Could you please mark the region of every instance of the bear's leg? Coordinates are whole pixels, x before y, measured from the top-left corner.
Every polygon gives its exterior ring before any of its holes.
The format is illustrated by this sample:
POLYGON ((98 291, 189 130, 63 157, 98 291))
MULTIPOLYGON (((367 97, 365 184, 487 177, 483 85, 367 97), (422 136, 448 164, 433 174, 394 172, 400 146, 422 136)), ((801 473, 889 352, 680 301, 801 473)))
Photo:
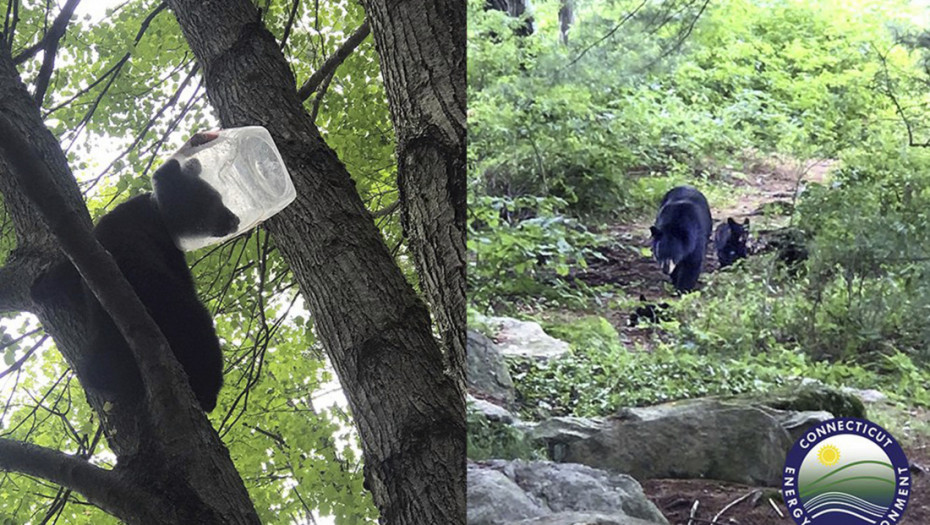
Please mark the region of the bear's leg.
POLYGON ((207 309, 199 301, 194 294, 185 298, 175 296, 175 308, 159 310, 156 321, 166 338, 174 354, 186 373, 192 389, 201 406, 205 412, 210 412, 216 405, 218 394, 223 382, 223 359, 219 341, 213 326, 213 320, 207 309))
POLYGON ((677 265, 671 276, 672 282, 676 289, 683 292, 687 292, 693 290, 697 283, 701 270, 702 258, 695 253, 690 254, 677 265))

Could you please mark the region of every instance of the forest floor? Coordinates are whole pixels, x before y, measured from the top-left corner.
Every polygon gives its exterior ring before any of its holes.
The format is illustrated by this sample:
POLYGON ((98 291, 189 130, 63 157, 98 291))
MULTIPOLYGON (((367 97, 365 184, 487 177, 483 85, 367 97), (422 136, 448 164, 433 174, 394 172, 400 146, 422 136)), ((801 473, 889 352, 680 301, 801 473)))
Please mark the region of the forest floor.
MULTIPOLYGON (((787 213, 792 209, 796 192, 808 182, 822 183, 834 162, 829 160, 823 160, 801 164, 791 160, 747 158, 743 161, 741 176, 729 176, 723 181, 735 189, 732 195, 724 204, 710 202, 714 227, 731 217, 738 222, 750 219, 750 237, 757 240, 761 231, 787 225, 787 213)), ((643 297, 650 303, 661 303, 674 294, 668 277, 662 273, 658 265, 651 256, 649 226, 653 223, 654 217, 646 216, 633 221, 611 225, 602 233, 612 240, 598 249, 603 258, 590 260, 586 269, 572 272, 570 278, 579 280, 590 286, 612 285, 623 289, 627 297, 643 297)), ((630 326, 630 315, 633 309, 608 308, 596 313, 607 319, 617 330, 622 340, 630 347, 651 348, 660 332, 653 325, 630 326)), ((719 267, 712 241, 707 247, 703 271, 699 280, 698 289, 712 284, 719 267)))
MULTIPOLYGON (((666 480, 648 480, 643 486, 645 493, 659 507, 672 525, 702 525, 712 523, 713 518, 731 503, 745 497, 721 514, 715 523, 740 525, 792 524, 793 520, 787 516, 780 517, 768 502, 769 498, 784 512, 777 489, 753 487, 710 480, 666 480), (692 517, 692 508, 696 501, 698 506, 692 517)), ((757 160, 744 163, 742 176, 726 181, 737 190, 724 206, 710 206, 715 226, 730 216, 739 222, 751 217, 750 235, 755 238, 762 229, 784 226, 786 222, 783 211, 791 211, 798 188, 806 182, 823 182, 833 162, 826 161, 800 166, 790 161, 757 160)), ((649 228, 654 217, 644 217, 640 220, 611 226, 604 232, 612 241, 600 251, 604 259, 590 261, 587 269, 572 273, 573 277, 593 286, 612 285, 622 288, 628 297, 644 296, 649 302, 662 302, 674 295, 667 278, 649 254, 649 228)), ((930 439, 930 435, 916 435, 903 445, 907 456, 914 467, 912 475, 913 490, 901 525, 930 525, 930 439)), ((596 313, 609 319, 627 344, 635 343, 642 348, 649 348, 659 329, 653 326, 629 326, 630 311, 606 308, 596 313)), ((713 245, 709 243, 699 286, 712 286, 718 267, 713 245)), ((912 422, 930 417, 930 413, 921 410, 921 415, 909 414, 912 422)))
MULTIPOLYGON (((784 226, 784 214, 768 213, 773 209, 791 209, 796 192, 800 185, 809 182, 822 183, 834 161, 825 160, 800 166, 794 161, 746 160, 743 177, 730 177, 726 182, 736 188, 736 197, 729 203, 718 207, 711 201, 711 212, 715 227, 730 216, 741 223, 749 217, 751 237, 758 237, 757 232, 764 228, 784 226)), ((651 256, 649 227, 655 217, 649 216, 635 221, 612 225, 603 233, 613 240, 599 251, 604 259, 591 259, 586 270, 573 272, 572 277, 593 286, 612 284, 622 288, 629 297, 644 296, 649 302, 665 300, 672 293, 669 278, 662 273, 658 265, 651 256)), ((649 328, 628 327, 629 311, 612 310, 602 313, 622 334, 638 340, 643 331, 649 328)), ((712 241, 707 247, 704 266, 698 288, 705 286, 719 268, 712 241)))

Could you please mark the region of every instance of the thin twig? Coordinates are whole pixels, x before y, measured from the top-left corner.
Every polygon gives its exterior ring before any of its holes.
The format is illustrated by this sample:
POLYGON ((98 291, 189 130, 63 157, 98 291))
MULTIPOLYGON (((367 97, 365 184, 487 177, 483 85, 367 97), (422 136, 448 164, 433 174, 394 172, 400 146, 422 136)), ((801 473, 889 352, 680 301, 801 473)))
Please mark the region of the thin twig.
POLYGON ((393 202, 385 207, 373 212, 372 213, 373 218, 380 218, 389 215, 398 209, 400 205, 400 199, 393 202))
MULTIPOLYGON (((115 64, 96 80, 74 95, 60 104, 48 110, 42 117, 46 118, 52 113, 68 105, 76 99, 89 91, 105 79, 111 75, 118 75, 121 69, 131 56, 131 52, 127 52, 115 64)), ((133 48, 137 45, 149 27, 153 19, 168 6, 163 2, 152 11, 143 21, 134 39, 133 48)))
POLYGON ((586 53, 612 36, 644 6, 647 2, 647 0, 643 0, 641 3, 626 15, 607 33, 602 37, 582 50, 579 54, 561 69, 562 70, 569 68, 580 60, 586 53))
POLYGON ((899 115, 905 126, 908 138, 908 145, 912 147, 930 147, 930 140, 921 144, 915 143, 912 123, 906 114, 904 109, 895 95, 886 59, 886 55, 881 53, 875 45, 871 44, 877 55, 882 65, 885 89, 886 93, 891 100, 896 109, 896 113, 899 115))
POLYGON ((315 122, 321 107, 322 101, 327 91, 329 86, 335 75, 335 70, 330 75, 325 78, 316 95, 311 112, 311 121, 315 122))
POLYGON ((776 512, 780 518, 784 518, 785 517, 782 511, 777 506, 772 499, 773 498, 768 498, 768 502, 770 505, 776 512))
POLYGON ((736 505, 750 497, 754 494, 758 493, 758 490, 753 490, 731 502, 724 507, 713 517, 711 521, 711 525, 714 525, 721 516, 727 511, 736 505))
POLYGON ((158 110, 146 123, 127 148, 111 161, 83 191, 86 195, 102 178, 106 174, 122 159, 138 146, 166 111, 177 104, 179 97, 199 71, 199 63, 193 66, 170 99, 164 104, 158 110))
POLYGON ((641 71, 647 71, 660 61, 679 49, 692 32, 697 22, 705 11, 709 4, 710 0, 705 0, 698 11, 690 22, 686 29, 680 33, 674 45, 669 47, 648 63, 641 71))
POLYGON ((0 378, 2 378, 14 371, 20 369, 25 362, 38 350, 47 339, 48 335, 46 334, 41 337, 25 354, 6 369, 0 372, 0 378))
POLYGON ((699 505, 699 500, 696 499, 692 505, 687 525, 692 525, 696 515, 699 505))
POLYGON ((350 35, 342 45, 328 58, 324 62, 318 70, 310 76, 306 82, 302 85, 298 91, 298 96, 300 100, 305 100, 320 87, 324 83, 325 79, 330 77, 338 66, 342 64, 346 59, 365 39, 370 33, 370 26, 367 18, 364 23, 350 35))

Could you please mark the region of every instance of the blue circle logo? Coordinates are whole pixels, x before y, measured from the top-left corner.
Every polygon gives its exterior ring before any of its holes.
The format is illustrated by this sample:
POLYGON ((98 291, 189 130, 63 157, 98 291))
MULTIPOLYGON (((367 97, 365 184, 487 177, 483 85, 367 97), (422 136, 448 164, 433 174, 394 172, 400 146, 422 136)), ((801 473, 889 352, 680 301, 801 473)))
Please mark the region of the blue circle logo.
POLYGON ((911 488, 909 465, 904 453, 896 440, 883 428, 869 421, 851 418, 839 418, 825 421, 808 429, 792 448, 787 457, 783 474, 782 493, 789 513, 798 525, 893 525, 899 521, 907 505, 911 488))

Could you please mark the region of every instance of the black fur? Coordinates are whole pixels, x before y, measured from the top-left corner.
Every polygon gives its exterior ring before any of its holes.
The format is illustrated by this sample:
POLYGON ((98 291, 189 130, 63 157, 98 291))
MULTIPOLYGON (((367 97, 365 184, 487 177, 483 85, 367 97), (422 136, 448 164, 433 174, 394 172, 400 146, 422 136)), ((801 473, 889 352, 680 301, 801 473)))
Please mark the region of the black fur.
POLYGON ((743 224, 739 224, 731 218, 728 218, 726 222, 722 223, 716 228, 714 236, 714 242, 719 264, 721 268, 731 265, 737 260, 748 256, 748 247, 749 219, 746 219, 743 224))
POLYGON ((195 159, 188 160, 182 170, 177 160, 170 158, 153 176, 154 198, 168 231, 177 236, 206 236, 221 237, 235 231, 240 219, 223 205, 220 194, 198 176, 201 170, 199 162, 195 159))
MULTIPOLYGON (((183 253, 175 244, 176 237, 188 234, 206 234, 221 236, 234 232, 240 220, 223 205, 219 193, 198 177, 199 165, 189 163, 183 171, 178 162, 172 158, 154 174, 155 195, 146 193, 124 202, 102 217, 94 229, 94 235, 109 252, 166 338, 174 354, 186 372, 192 389, 202 408, 208 412, 215 408, 222 381, 223 358, 211 315, 198 298, 192 277, 183 253)), ((79 288, 90 308, 91 343, 85 354, 88 360, 86 379, 92 388, 115 395, 120 399, 137 400, 141 394, 141 378, 127 344, 109 316, 83 283, 73 266, 68 263, 65 272, 57 271, 55 288, 66 293, 79 288)))
POLYGON ((702 269, 704 256, 711 231, 712 219, 707 201, 701 192, 691 186, 679 186, 669 191, 662 200, 655 224, 651 227, 653 255, 662 266, 663 272, 670 275, 673 284, 677 290, 685 292, 694 289, 702 269))
POLYGON ((665 312, 669 309, 670 305, 666 302, 656 303, 652 303, 647 300, 645 296, 641 294, 639 297, 640 304, 629 317, 628 326, 633 327, 638 326, 640 322, 649 323, 653 324, 668 320, 665 312))

